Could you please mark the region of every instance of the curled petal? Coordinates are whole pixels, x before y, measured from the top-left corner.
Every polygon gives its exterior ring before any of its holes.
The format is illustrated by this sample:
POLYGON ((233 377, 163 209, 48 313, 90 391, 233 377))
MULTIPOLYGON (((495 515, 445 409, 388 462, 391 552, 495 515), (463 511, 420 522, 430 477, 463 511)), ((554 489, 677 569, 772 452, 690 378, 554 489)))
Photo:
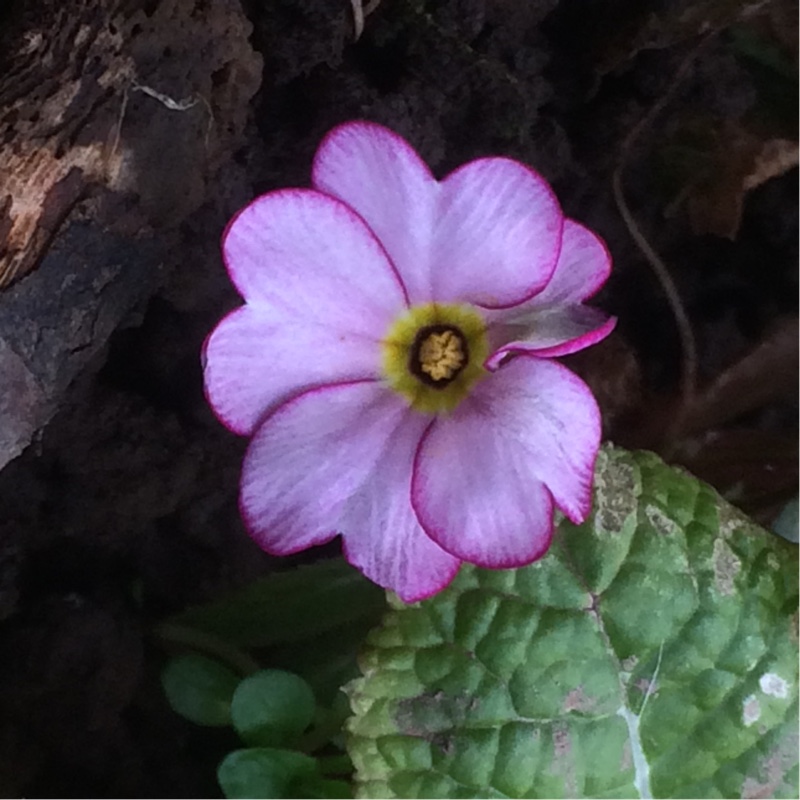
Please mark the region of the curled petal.
POLYGON ((600 438, 600 415, 590 391, 576 376, 557 363, 522 355, 507 364, 490 378, 478 384, 470 397, 449 417, 438 418, 423 438, 417 456, 412 484, 412 502, 423 528, 438 544, 461 559, 489 567, 520 566, 541 557, 548 548, 552 532, 552 500, 575 522, 581 522, 589 512, 593 471, 600 438))
POLYGON ((563 307, 533 310, 517 324, 496 326, 491 335, 494 340, 513 340, 501 346, 490 356, 485 365, 490 370, 496 370, 509 355, 529 353, 543 358, 565 356, 597 343, 609 335, 616 325, 616 319, 595 308, 581 305, 571 305, 563 307))
POLYGON ((315 156, 312 172, 312 182, 316 188, 342 200, 361 215, 384 246, 401 276, 411 304, 431 300, 431 254, 430 249, 436 210, 436 201, 440 187, 427 166, 408 143, 392 131, 374 123, 358 121, 341 125, 329 132, 322 142, 315 156))
POLYGON ((555 268, 561 245, 563 218, 559 204, 547 182, 534 171, 517 162, 503 158, 486 158, 470 162, 452 173, 443 181, 433 248, 433 300, 469 302, 488 308, 495 308, 515 305, 541 290, 550 279, 555 268))
POLYGON ((421 599, 443 588, 454 576, 460 562, 429 540, 418 524, 409 503, 413 455, 428 419, 410 413, 405 403, 377 382, 367 381, 319 387, 291 399, 266 418, 252 440, 245 459, 241 484, 240 505, 248 530, 263 549, 278 556, 293 553, 343 534, 347 558, 375 582, 398 593, 406 601, 421 599))

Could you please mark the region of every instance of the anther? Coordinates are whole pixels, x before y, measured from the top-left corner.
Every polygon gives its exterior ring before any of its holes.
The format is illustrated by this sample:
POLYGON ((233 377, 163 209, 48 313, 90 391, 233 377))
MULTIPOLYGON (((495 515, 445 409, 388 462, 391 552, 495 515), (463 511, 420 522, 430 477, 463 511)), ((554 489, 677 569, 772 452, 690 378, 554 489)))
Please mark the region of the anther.
POLYGON ((417 334, 410 356, 410 367, 412 372, 425 383, 436 388, 444 388, 461 372, 468 362, 468 355, 466 341, 462 333, 455 327, 439 325, 423 328, 417 334))

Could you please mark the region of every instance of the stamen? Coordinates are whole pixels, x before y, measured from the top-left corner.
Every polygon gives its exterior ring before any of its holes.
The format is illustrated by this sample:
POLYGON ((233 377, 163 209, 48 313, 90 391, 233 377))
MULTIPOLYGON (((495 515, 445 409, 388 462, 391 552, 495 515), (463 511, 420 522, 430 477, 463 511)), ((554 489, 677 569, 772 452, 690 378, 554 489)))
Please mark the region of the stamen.
POLYGON ((466 359, 462 346, 461 338, 452 329, 437 333, 431 333, 426 339, 421 342, 419 350, 419 363, 420 369, 435 381, 450 380, 464 365, 466 359))
POLYGON ((470 354, 466 338, 457 326, 440 324, 421 327, 418 331, 409 352, 408 370, 423 383, 435 389, 443 389, 452 383, 469 364, 470 354))

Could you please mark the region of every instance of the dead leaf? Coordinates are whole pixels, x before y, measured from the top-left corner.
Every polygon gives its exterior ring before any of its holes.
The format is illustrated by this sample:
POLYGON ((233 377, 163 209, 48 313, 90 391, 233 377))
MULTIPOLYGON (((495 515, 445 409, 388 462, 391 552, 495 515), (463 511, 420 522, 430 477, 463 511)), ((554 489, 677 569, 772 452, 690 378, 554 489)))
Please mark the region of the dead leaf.
POLYGON ((798 142, 783 138, 764 139, 739 121, 726 121, 705 117, 694 117, 684 121, 660 151, 662 170, 671 184, 678 189, 665 210, 665 216, 672 217, 680 207, 685 205, 693 231, 699 235, 708 234, 735 239, 740 225, 744 200, 747 193, 772 178, 780 176, 798 165, 798 142))
POLYGON ((744 178, 744 190, 749 191, 764 183, 774 177, 778 177, 797 166, 800 160, 800 150, 796 141, 778 138, 764 142, 755 160, 753 171, 744 178))

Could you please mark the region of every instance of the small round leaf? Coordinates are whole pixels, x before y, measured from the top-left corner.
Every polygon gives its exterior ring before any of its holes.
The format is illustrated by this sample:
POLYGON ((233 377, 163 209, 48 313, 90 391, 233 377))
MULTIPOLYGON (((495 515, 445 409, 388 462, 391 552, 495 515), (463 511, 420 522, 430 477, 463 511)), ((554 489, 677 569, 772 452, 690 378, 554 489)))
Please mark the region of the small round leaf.
POLYGON ((231 721, 231 701, 240 678, 236 673, 214 660, 198 654, 185 654, 171 659, 162 670, 161 681, 168 701, 173 710, 196 724, 208 726, 222 726, 229 725, 231 721))
POLYGON ((315 774, 317 767, 316 760, 299 752, 269 748, 251 748, 234 751, 228 754, 219 765, 217 772, 218 781, 226 798, 282 798, 291 797, 292 784, 302 778, 315 774))
POLYGON ((304 680, 295 674, 279 670, 263 670, 241 681, 234 694, 231 707, 231 715, 234 727, 245 743, 256 746, 268 746, 285 744, 304 731, 313 720, 315 709, 315 700, 312 690, 304 680))

